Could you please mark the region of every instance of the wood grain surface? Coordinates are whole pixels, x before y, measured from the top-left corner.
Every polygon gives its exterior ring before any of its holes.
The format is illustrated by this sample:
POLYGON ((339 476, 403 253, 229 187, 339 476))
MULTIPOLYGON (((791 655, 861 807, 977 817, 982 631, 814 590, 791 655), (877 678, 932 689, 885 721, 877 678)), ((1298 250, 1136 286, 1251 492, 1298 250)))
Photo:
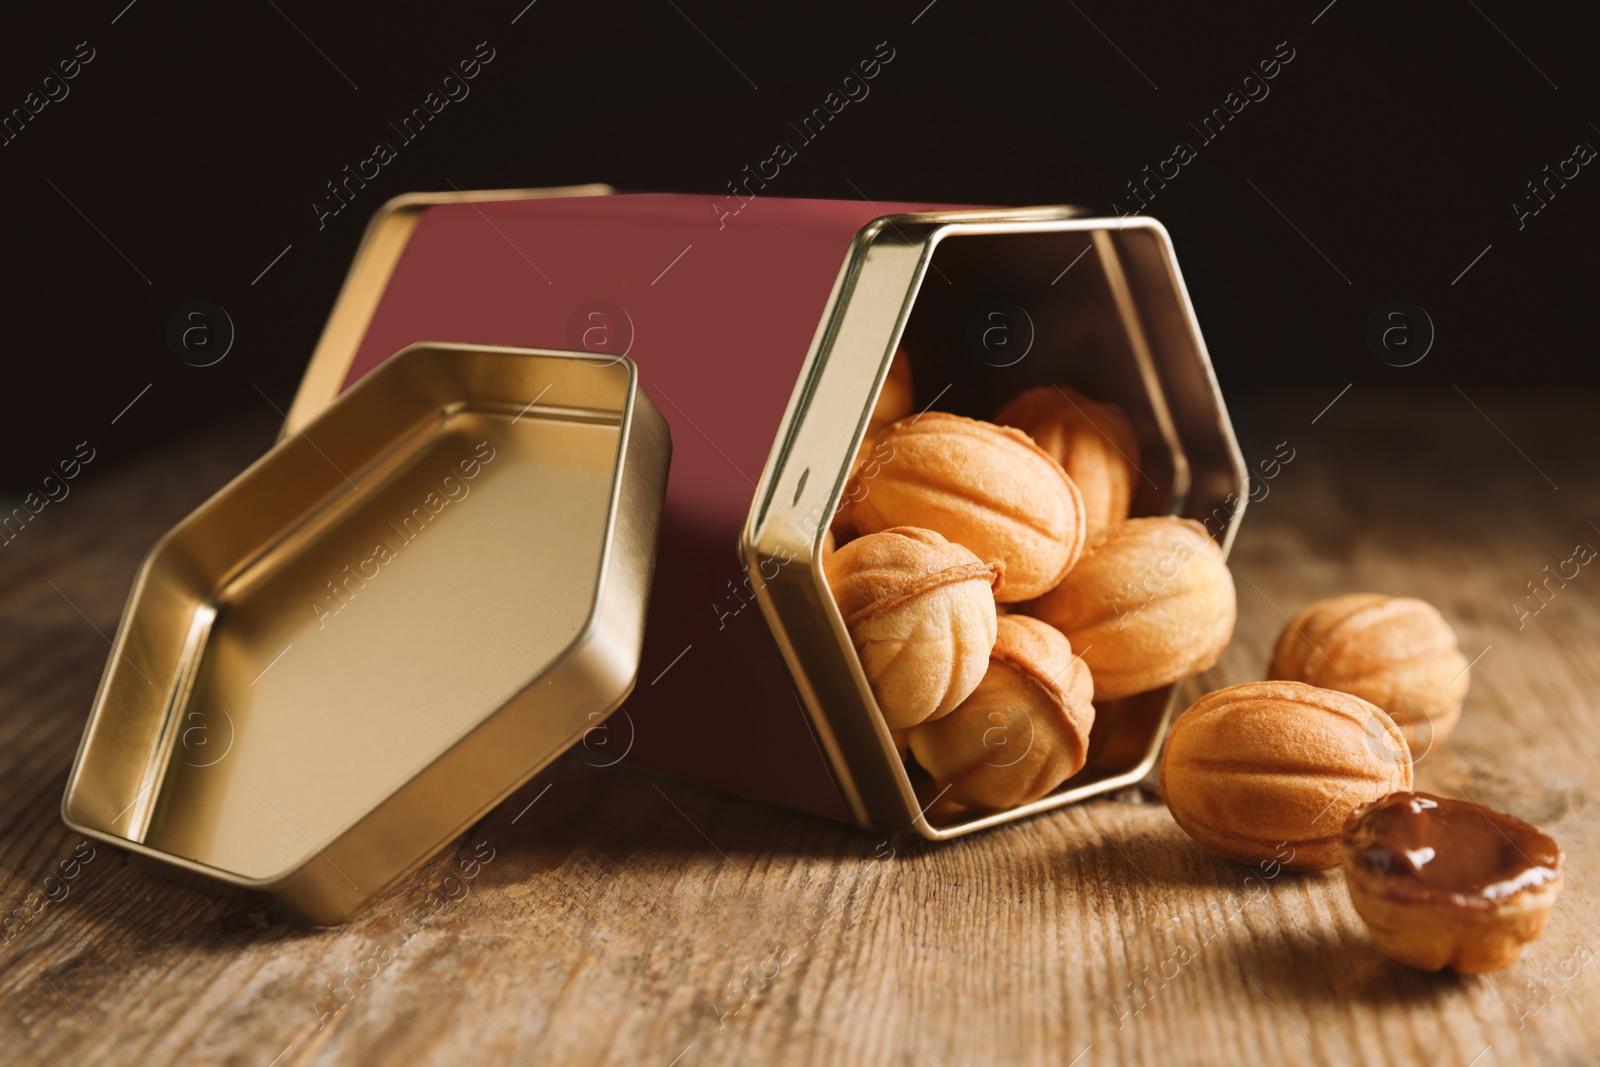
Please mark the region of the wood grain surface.
POLYGON ((0 948, 0 1062, 37 1064, 584 1063, 691 1067, 714 1063, 1078 1064, 1353 1063, 1460 1065, 1592 1063, 1600 1054, 1600 915, 1590 874, 1600 843, 1591 795, 1600 758, 1600 560, 1536 600, 1529 591, 1583 542, 1600 547, 1595 397, 1424 395, 1388 398, 1292 396, 1234 404, 1253 468, 1285 441, 1294 452, 1247 515, 1233 557, 1241 613, 1233 646, 1186 694, 1259 677, 1284 618, 1314 598, 1357 589, 1421 596, 1441 607, 1476 663, 1466 712, 1456 736, 1418 764, 1419 787, 1507 810, 1547 828, 1567 850, 1567 888, 1548 931, 1515 968, 1477 979, 1415 973, 1376 954, 1337 873, 1252 878, 1250 869, 1208 857, 1175 826, 1159 800, 1136 791, 941 845, 892 840, 630 770, 562 760, 365 915, 337 929, 309 929, 166 878, 109 846, 84 846, 57 815, 66 776, 136 564, 157 536, 270 443, 268 420, 195 438, 116 471, 87 468, 69 499, 46 508, 0 555, 0 905, 10 918, 0 948))

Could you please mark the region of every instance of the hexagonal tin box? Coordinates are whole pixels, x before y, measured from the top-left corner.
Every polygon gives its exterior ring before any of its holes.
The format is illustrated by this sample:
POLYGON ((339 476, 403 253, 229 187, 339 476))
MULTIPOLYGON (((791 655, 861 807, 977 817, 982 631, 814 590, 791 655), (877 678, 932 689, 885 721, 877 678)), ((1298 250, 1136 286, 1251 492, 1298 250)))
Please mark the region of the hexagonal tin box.
MULTIPOLYGON (((1050 796, 1007 812, 976 814, 941 810, 925 777, 899 760, 820 570, 823 540, 897 348, 910 354, 918 407, 988 418, 1015 393, 1056 382, 1121 406, 1137 429, 1143 463, 1132 512, 1195 517, 1227 551, 1247 500, 1247 477, 1166 230, 1151 218, 1084 218, 1075 208, 962 208, 945 205, 615 193, 594 187, 415 195, 392 201, 372 221, 283 429, 289 445, 346 390, 357 394, 396 352, 423 340, 572 351, 585 367, 637 365, 636 412, 652 401, 670 429, 673 456, 658 514, 659 538, 633 687, 598 687, 587 707, 591 728, 561 735, 601 764, 621 760, 767 801, 891 832, 908 829, 934 839, 959 835, 1139 782, 1152 767, 1173 708, 1172 687, 1100 707, 1085 769, 1050 796)), ((304 692, 321 714, 370 692, 367 681, 327 664, 304 692)), ((395 820, 385 832, 397 855, 442 848, 452 827, 395 820)), ((529 586, 502 590, 493 617, 536 628, 550 606, 529 586)), ((175 747, 190 696, 169 703, 155 747, 175 747)), ((498 764, 480 801, 491 804, 527 775, 498 764)), ((508 500, 459 509, 464 531, 518 503, 508 500)), ((170 614, 168 643, 199 640, 181 612, 170 614)), ((339 828, 317 823, 302 841, 326 850, 339 828)), ((558 729, 524 753, 520 768, 541 764, 558 729)), ((382 625, 402 632, 417 614, 397 606, 382 625)), ((67 808, 93 777, 81 756, 67 808)), ((356 623, 357 599, 325 624, 356 623)), ((337 795, 343 787, 330 769, 315 788, 337 795)), ((145 770, 169 805, 183 795, 145 770)), ((523 551, 551 551, 530 528, 523 551)), ((100 706, 85 746, 108 717, 100 706)), ((448 720, 452 703, 441 691, 438 713, 448 720)), ((203 812, 210 802, 199 792, 186 801, 203 812)), ((528 663, 551 671, 543 650, 528 663)), ((447 678, 470 667, 439 665, 447 678)))

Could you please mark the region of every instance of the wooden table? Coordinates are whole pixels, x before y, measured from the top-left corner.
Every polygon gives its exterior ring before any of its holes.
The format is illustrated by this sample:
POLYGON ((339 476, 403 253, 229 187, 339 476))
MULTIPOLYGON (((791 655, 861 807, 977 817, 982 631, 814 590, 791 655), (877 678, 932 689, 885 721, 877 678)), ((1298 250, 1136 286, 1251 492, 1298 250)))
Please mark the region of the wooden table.
POLYGON ((1527 589, 1584 541, 1600 547, 1595 397, 1436 395, 1384 399, 1354 391, 1318 417, 1327 395, 1236 403, 1252 466, 1285 440, 1295 453, 1248 515, 1233 556, 1241 611, 1234 644, 1189 693, 1259 677, 1283 618, 1313 598, 1356 589, 1423 596, 1445 611, 1477 666, 1459 733, 1418 765, 1419 786, 1513 812, 1549 829, 1567 849, 1567 889, 1548 931, 1515 968, 1479 979, 1415 973, 1376 954, 1336 872, 1245 884, 1248 869, 1208 857, 1175 826, 1158 800, 1136 792, 939 846, 896 841, 636 772, 563 760, 357 921, 316 931, 167 880, 108 846, 83 847, 57 816, 65 779, 136 564, 155 537, 271 441, 267 421, 195 438, 120 471, 89 472, 0 552, 0 905, 28 917, 0 947, 0 1061, 23 1063, 605 1063, 692 1067, 706 1063, 1101 1064, 1319 1063, 1542 1064, 1592 1062, 1600 1053, 1600 922, 1590 874, 1600 843, 1589 794, 1600 758, 1600 565, 1535 601, 1527 589), (92 852, 60 899, 28 911, 59 862, 92 852), (439 887, 473 849, 490 859, 453 899, 439 887), (407 932, 397 923, 420 904, 426 917, 407 932))

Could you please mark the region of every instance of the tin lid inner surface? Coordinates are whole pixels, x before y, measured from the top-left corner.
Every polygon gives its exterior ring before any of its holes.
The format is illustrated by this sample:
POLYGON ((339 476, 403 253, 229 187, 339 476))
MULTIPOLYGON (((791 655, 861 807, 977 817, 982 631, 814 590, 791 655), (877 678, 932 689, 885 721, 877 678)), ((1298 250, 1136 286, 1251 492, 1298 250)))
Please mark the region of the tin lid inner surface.
POLYGON ((250 881, 272 880, 321 856, 364 891, 443 841, 435 841, 513 789, 612 710, 633 684, 649 560, 620 560, 616 527, 640 525, 625 509, 659 508, 660 488, 622 491, 641 464, 628 465, 637 383, 630 363, 557 354, 434 346, 399 355, 174 529, 152 555, 133 602, 68 802, 69 814, 150 849, 250 881), (323 852, 393 801, 409 811, 409 824, 368 823, 364 847, 323 852), (498 730, 494 749, 467 760, 461 747, 498 730), (398 849, 384 837, 414 838, 398 849))

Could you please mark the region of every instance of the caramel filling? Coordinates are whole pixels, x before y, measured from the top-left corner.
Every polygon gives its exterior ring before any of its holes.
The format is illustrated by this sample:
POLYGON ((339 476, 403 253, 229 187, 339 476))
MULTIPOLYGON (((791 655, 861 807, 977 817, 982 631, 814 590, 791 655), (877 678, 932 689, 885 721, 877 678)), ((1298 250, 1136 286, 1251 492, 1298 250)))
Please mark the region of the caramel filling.
POLYGON ((1558 878, 1563 854, 1554 840, 1534 827, 1509 816, 1465 802, 1419 793, 1395 793, 1358 812, 1343 831, 1343 845, 1355 868, 1382 878, 1382 891, 1387 898, 1403 902, 1435 902, 1485 908, 1503 902, 1522 890, 1538 887, 1558 878))

